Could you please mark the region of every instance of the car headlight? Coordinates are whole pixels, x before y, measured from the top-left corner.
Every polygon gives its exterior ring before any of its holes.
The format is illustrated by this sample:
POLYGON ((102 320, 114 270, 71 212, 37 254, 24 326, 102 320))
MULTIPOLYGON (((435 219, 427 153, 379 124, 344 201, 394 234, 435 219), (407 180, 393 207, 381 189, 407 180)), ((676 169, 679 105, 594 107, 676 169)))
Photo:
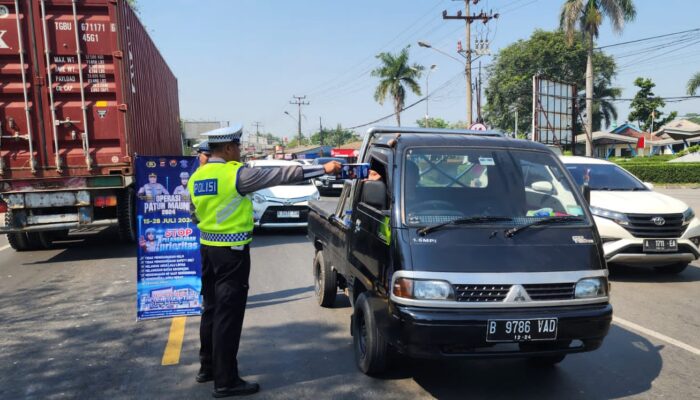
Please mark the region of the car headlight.
POLYGON ((593 215, 612 220, 620 225, 626 226, 630 223, 628 218, 625 214, 604 209, 598 207, 590 206, 590 210, 593 215))
POLYGON ((683 212, 683 223, 684 225, 690 223, 690 222, 695 216, 695 214, 693 210, 689 207, 688 209, 683 212))
POLYGON ((407 278, 397 278, 394 283, 393 290, 393 294, 398 297, 420 300, 446 300, 454 298, 452 286, 447 281, 431 280, 418 280, 407 278))
POLYGON ((252 201, 256 203, 263 203, 267 201, 266 197, 258 193, 254 193, 252 196, 252 201))
POLYGON ((605 297, 607 294, 607 287, 606 280, 601 278, 585 278, 577 282, 575 288, 575 298, 578 299, 592 298, 601 297, 605 297))

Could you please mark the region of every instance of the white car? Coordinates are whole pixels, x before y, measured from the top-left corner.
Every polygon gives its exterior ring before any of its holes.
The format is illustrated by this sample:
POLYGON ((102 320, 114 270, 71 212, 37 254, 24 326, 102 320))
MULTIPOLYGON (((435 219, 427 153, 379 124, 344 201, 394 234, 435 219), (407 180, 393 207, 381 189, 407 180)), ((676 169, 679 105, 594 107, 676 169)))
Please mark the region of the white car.
POLYGON ((570 156, 565 156, 561 159, 576 182, 581 186, 587 180, 591 190, 590 199, 590 208, 603 243, 605 257, 608 263, 631 266, 652 266, 659 272, 678 273, 684 270, 688 264, 700 257, 700 222, 687 204, 672 197, 653 191, 653 185, 642 182, 630 173, 613 163, 599 159, 570 156))
MULTIPOLYGON (((253 204, 255 227, 306 227, 309 209, 308 200, 320 200, 320 194, 310 179, 301 183, 277 186, 257 191, 250 195, 253 204)), ((299 166, 297 162, 281 160, 256 160, 248 163, 250 167, 269 168, 277 168, 281 166, 299 166)))

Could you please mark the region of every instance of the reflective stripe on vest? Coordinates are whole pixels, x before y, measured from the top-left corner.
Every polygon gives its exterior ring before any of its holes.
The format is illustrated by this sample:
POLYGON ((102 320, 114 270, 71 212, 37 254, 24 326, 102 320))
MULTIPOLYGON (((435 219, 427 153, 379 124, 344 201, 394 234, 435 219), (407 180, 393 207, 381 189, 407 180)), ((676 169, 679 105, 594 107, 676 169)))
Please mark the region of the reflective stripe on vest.
POLYGON ((244 165, 237 162, 220 163, 216 162, 210 162, 199 168, 190 178, 188 184, 188 189, 199 222, 197 226, 200 231, 200 244, 212 246, 235 246, 251 243, 254 224, 253 219, 253 207, 250 199, 239 194, 236 190, 237 171, 244 165))

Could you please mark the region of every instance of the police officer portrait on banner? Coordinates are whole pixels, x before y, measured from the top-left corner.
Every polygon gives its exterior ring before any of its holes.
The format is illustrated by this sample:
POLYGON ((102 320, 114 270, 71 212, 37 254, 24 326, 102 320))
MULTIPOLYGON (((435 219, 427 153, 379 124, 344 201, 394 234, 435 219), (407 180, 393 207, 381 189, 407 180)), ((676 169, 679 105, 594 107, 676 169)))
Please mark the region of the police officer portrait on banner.
POLYGON ((148 176, 148 183, 144 184, 139 190, 136 195, 148 201, 155 201, 156 196, 169 194, 166 188, 162 184, 158 183, 158 177, 156 173, 150 173, 148 176))
POLYGON ((240 161, 240 142, 243 129, 241 124, 230 127, 222 128, 201 135, 207 140, 210 156, 189 178, 188 187, 194 212, 194 218, 200 231, 200 248, 202 264, 202 289, 203 303, 200 327, 200 369, 196 378, 198 382, 214 381, 213 397, 224 397, 256 393, 260 389, 258 384, 244 381, 239 374, 237 356, 248 294, 250 267, 250 246, 254 226, 252 201, 247 195, 269 187, 300 182, 327 174, 338 174, 342 164, 333 161, 323 165, 298 165, 264 169, 244 166, 240 161))

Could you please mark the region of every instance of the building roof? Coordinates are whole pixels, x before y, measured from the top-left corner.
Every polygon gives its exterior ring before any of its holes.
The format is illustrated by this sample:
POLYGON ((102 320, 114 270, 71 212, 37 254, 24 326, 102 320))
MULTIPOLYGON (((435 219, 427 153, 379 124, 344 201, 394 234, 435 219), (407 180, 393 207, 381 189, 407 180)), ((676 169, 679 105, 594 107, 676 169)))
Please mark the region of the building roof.
POLYGON ((336 148, 339 149, 349 149, 358 150, 360 149, 363 142, 361 141, 353 141, 355 142, 350 142, 345 144, 338 147, 336 148))
POLYGON ((698 136, 700 136, 700 124, 698 124, 686 119, 682 119, 678 120, 675 120, 663 126, 653 134, 656 136, 660 136, 666 134, 671 137, 675 139, 680 139, 698 136))
POLYGON ((634 131, 638 133, 642 133, 641 129, 640 129, 635 125, 632 124, 628 122, 627 122, 612 130, 611 134, 612 133, 618 134, 623 132, 626 130, 630 130, 634 131))
POLYGON ((284 153, 289 153, 294 154, 314 152, 314 150, 319 151, 319 150, 323 151, 327 146, 314 145, 311 145, 307 146, 299 146, 291 148, 286 149, 284 153))
MULTIPOLYGON (((633 144, 637 144, 637 138, 630 136, 614 133, 597 131, 593 133, 592 138, 593 142, 597 144, 627 144, 625 143, 633 144)), ((586 139, 586 134, 580 134, 576 136, 576 143, 585 143, 586 139)))

